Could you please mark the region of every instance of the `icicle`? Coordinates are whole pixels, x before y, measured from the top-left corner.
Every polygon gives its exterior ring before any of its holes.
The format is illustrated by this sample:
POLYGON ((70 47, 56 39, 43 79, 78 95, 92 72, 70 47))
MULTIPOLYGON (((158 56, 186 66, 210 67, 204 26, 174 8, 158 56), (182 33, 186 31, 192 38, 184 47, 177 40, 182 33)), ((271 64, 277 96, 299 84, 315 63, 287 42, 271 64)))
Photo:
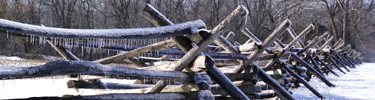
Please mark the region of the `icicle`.
POLYGON ((109 53, 109 49, 107 49, 107 56, 111 55, 109 53))
POLYGON ((9 32, 7 30, 7 37, 8 39, 9 32))
POLYGON ((34 35, 31 35, 31 42, 33 46, 34 44, 34 35))
POLYGON ((46 42, 46 38, 48 37, 44 37, 43 40, 43 46, 45 47, 46 42))
POLYGON ((39 44, 39 45, 43 44, 41 43, 42 41, 42 37, 39 37, 39 42, 38 40, 39 44))
POLYGON ((81 57, 83 57, 84 49, 84 47, 81 47, 81 57))

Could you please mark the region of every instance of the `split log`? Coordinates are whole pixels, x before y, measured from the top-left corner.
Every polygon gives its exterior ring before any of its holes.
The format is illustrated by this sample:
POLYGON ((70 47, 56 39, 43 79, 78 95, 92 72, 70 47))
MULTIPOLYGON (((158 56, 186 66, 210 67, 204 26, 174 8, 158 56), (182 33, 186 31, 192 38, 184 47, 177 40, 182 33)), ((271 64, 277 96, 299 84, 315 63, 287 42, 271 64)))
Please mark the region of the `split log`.
POLYGON ((331 64, 332 64, 341 72, 345 74, 347 73, 341 69, 331 58, 327 58, 329 62, 330 60, 331 64))
POLYGON ((235 36, 234 32, 230 31, 225 38, 229 41, 231 41, 234 37, 235 36))
MULTIPOLYGON (((185 56, 184 55, 178 63, 177 63, 175 68, 174 71, 180 71, 182 70, 192 61, 199 55, 203 53, 201 52, 210 44, 216 39, 220 36, 220 34, 227 32, 236 24, 241 21, 242 18, 248 14, 248 12, 244 6, 238 6, 228 17, 212 30, 210 31, 210 35, 203 40, 201 41, 195 46, 188 51, 185 56)), ((166 86, 165 82, 161 81, 159 81, 156 85, 150 92, 152 93, 159 92, 166 86)))
POLYGON ((116 66, 102 65, 98 63, 86 61, 53 61, 43 65, 34 67, 0 67, 0 79, 15 79, 26 78, 43 77, 50 76, 65 75, 74 74, 89 75, 104 76, 118 78, 130 78, 141 79, 145 78, 154 79, 167 79, 182 80, 182 81, 186 80, 190 80, 188 75, 186 73, 174 71, 161 71, 147 70, 131 68, 120 66, 116 66))
POLYGON ((103 100, 108 99, 135 100, 171 100, 169 99, 178 100, 197 100, 201 99, 202 100, 206 100, 203 98, 210 97, 212 96, 210 95, 201 94, 198 92, 191 92, 187 93, 184 92, 180 93, 149 93, 145 94, 135 93, 115 93, 111 94, 93 95, 82 95, 74 96, 68 95, 61 97, 38 97, 26 98, 34 100, 33 99, 37 100, 44 99, 63 100, 103 100))
MULTIPOLYGON (((248 95, 250 94, 257 93, 261 92, 261 86, 257 85, 259 86, 249 86, 246 85, 242 86, 238 86, 239 89, 243 92, 248 95)), ((221 94, 223 96, 229 95, 228 93, 219 86, 218 85, 215 85, 211 86, 211 92, 214 94, 221 94)))
POLYGON ((140 39, 159 38, 163 38, 175 36, 182 36, 188 34, 193 34, 197 33, 198 29, 206 28, 204 22, 200 20, 191 21, 179 24, 172 25, 160 27, 139 28, 123 29, 69 29, 49 27, 44 27, 40 26, 21 23, 7 20, 3 19, 0 19, 0 29, 3 30, 15 32, 24 34, 33 35, 44 37, 63 38, 90 38, 113 39, 140 39))
POLYGON ((302 54, 308 50, 317 43, 321 41, 321 39, 322 41, 324 37, 328 35, 328 32, 325 32, 324 34, 320 36, 315 38, 306 46, 300 51, 296 54, 300 56, 302 55, 302 54))
POLYGON ((338 77, 340 77, 337 73, 332 70, 332 68, 328 66, 328 65, 323 62, 325 61, 322 61, 319 57, 315 57, 315 60, 319 61, 324 67, 325 65, 325 69, 326 68, 333 74, 338 77))
POLYGON ((72 53, 68 50, 61 46, 57 46, 53 44, 50 40, 47 40, 47 41, 51 46, 52 47, 63 57, 68 60, 73 60, 78 61, 81 60, 72 53))
POLYGON ((241 52, 253 51, 259 48, 257 47, 261 44, 257 44, 260 42, 252 42, 250 43, 244 44, 237 47, 240 52, 241 52))
POLYGON ((305 80, 292 70, 288 67, 291 67, 287 64, 285 63, 284 62, 281 66, 289 73, 293 76, 300 82, 304 84, 304 86, 305 86, 313 93, 318 97, 322 99, 326 98, 316 90, 305 80))
POLYGON ((345 68, 343 69, 345 69, 349 72, 350 72, 349 68, 342 62, 333 55, 331 55, 331 59, 332 57, 333 59, 334 60, 340 64, 343 65, 341 66, 345 68))
POLYGON ((292 58, 303 65, 306 69, 308 69, 311 73, 322 81, 328 86, 331 87, 335 87, 335 85, 329 81, 322 75, 313 68, 307 63, 303 60, 300 58, 299 57, 299 56, 295 54, 291 54, 291 58, 292 58))
POLYGON ((105 58, 99 59, 94 62, 97 62, 103 64, 107 64, 117 60, 121 60, 126 58, 130 58, 141 54, 152 50, 161 50, 166 49, 172 47, 176 45, 172 40, 166 40, 168 41, 157 42, 159 43, 154 43, 154 44, 139 48, 131 51, 120 53, 116 55, 105 58))
POLYGON ((330 43, 334 38, 334 36, 331 36, 323 45, 318 48, 318 51, 320 51, 328 45, 330 44, 330 43))
POLYGON ((232 44, 226 39, 225 38, 225 37, 221 35, 213 42, 220 47, 222 47, 225 51, 238 52, 239 50, 232 44))
POLYGON ((344 42, 341 37, 337 42, 336 40, 336 43, 330 48, 334 49, 335 48, 344 42))
POLYGON ((233 84, 231 80, 222 73, 214 64, 213 60, 208 56, 207 56, 205 60, 205 68, 207 68, 207 72, 206 73, 214 80, 230 95, 233 99, 238 100, 249 100, 249 99, 238 87, 233 84))
POLYGON ((253 34, 246 28, 244 28, 240 31, 247 36, 252 40, 259 43, 263 42, 261 41, 253 34))
MULTIPOLYGON (((264 99, 271 98, 277 96, 275 93, 251 93, 253 94, 248 94, 247 96, 252 99, 264 99)), ((230 100, 231 98, 223 96, 217 96, 216 95, 215 100, 230 100)))
MULTIPOLYGON (((168 19, 151 5, 149 4, 147 4, 142 11, 141 14, 145 18, 151 22, 156 26, 162 26, 173 25, 175 24, 168 19)), ((189 51, 192 47, 192 42, 187 38, 183 36, 176 36, 171 38, 178 46, 179 47, 185 52, 189 51)))
POLYGON ((255 70, 259 71, 258 72, 259 78, 273 89, 281 99, 290 100, 295 100, 295 98, 283 87, 278 83, 270 76, 264 71, 262 70, 261 69, 257 64, 253 63, 251 64, 254 66, 255 70))
MULTIPOLYGON (((310 30, 314 29, 315 28, 314 25, 310 24, 308 27, 303 30, 300 34, 306 34, 310 32, 310 30)), ((296 32, 293 30, 291 26, 288 28, 287 29, 288 31, 293 38, 296 38, 297 36, 296 32)), ((298 40, 298 45, 303 48, 305 47, 305 46, 301 40, 298 40)))
MULTIPOLYGON (((286 46, 280 45, 283 50, 276 55, 278 56, 276 56, 272 59, 271 60, 265 67, 266 68, 268 68, 272 66, 272 64, 273 64, 277 61, 279 61, 279 58, 283 56, 282 55, 290 49, 291 49, 294 44, 298 42, 296 41, 301 41, 299 40, 309 32, 301 32, 301 34, 297 35, 299 36, 294 37, 294 39, 290 42, 286 46)), ((293 31, 295 31, 290 28, 287 29, 293 31)), ((306 28, 309 29, 310 29, 310 28, 306 28)), ((309 26, 311 27, 311 25, 309 26)))
POLYGON ((244 63, 242 63, 237 67, 236 67, 234 71, 238 73, 240 72, 247 67, 260 56, 261 52, 262 54, 265 49, 266 51, 266 49, 270 44, 271 46, 271 44, 279 34, 283 32, 286 28, 290 26, 291 23, 290 20, 286 19, 288 20, 283 21, 271 34, 271 35, 267 37, 265 41, 261 44, 260 48, 259 48, 252 53, 251 55, 247 57, 247 59, 242 62, 244 63))
MULTIPOLYGON (((311 62, 314 66, 315 69, 322 75, 324 75, 322 71, 321 70, 320 65, 318 65, 318 64, 315 59, 314 59, 310 53, 311 52, 306 52, 310 54, 305 55, 307 56, 307 57, 311 62)), ((319 58, 318 57, 318 59, 319 59, 319 58)))
MULTIPOLYGON (((155 85, 137 84, 129 84, 115 83, 108 82, 102 84, 109 89, 139 89, 142 91, 149 91, 149 89, 155 85)), ((197 85, 192 83, 187 83, 189 84, 177 85, 169 85, 164 89, 160 92, 193 92, 198 90, 198 86, 197 85)), ((68 88, 74 88, 94 89, 98 89, 97 86, 96 88, 92 82, 91 83, 92 80, 87 81, 85 80, 71 80, 69 81, 68 82, 68 88)), ((258 93, 261 92, 261 86, 257 85, 257 86, 242 85, 237 87, 246 94, 258 93)), ((209 88, 213 94, 219 94, 224 95, 222 96, 229 95, 218 85, 211 85, 209 88)), ((135 92, 130 92, 133 93, 142 93, 144 92, 133 91, 135 92)))

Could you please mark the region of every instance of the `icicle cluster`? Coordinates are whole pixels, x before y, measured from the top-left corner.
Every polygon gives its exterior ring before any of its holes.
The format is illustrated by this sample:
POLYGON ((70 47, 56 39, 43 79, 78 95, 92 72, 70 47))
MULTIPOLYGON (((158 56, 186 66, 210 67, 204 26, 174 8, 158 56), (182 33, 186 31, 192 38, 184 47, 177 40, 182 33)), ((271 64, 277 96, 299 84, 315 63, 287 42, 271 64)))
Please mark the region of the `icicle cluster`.
MULTIPOLYGON (((83 53, 89 54, 93 52, 94 53, 98 53, 107 52, 107 55, 110 55, 110 51, 115 49, 117 53, 121 52, 118 50, 127 51, 132 50, 140 47, 150 45, 159 42, 167 40, 167 38, 147 39, 110 39, 90 38, 56 38, 44 37, 33 35, 27 35, 27 39, 26 40, 34 45, 37 44, 45 46, 48 40, 53 44, 57 46, 62 46, 68 49, 78 48, 81 47, 81 56, 83 56, 83 53)), ((139 56, 147 56, 145 57, 155 56, 155 54, 145 53, 139 56)), ((8 34, 7 32, 7 36, 8 38, 8 34)), ((158 54, 156 54, 156 55, 160 55, 158 54)))

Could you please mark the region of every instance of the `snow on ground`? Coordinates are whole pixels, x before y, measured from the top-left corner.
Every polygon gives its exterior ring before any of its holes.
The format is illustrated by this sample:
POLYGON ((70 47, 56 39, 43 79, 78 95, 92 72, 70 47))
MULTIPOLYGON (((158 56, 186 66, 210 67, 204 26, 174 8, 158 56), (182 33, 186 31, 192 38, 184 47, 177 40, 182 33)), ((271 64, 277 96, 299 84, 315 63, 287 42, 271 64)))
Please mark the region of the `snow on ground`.
POLYGON ((36 60, 29 60, 25 59, 15 56, 9 56, 11 57, 5 56, 1 56, 0 54, 0 67, 25 67, 36 66, 41 65, 46 63, 48 61, 36 60))
MULTIPOLYGON (((358 68, 354 68, 350 69, 351 71, 344 74, 336 70, 335 71, 341 76, 339 77, 334 76, 336 75, 331 74, 327 76, 327 79, 337 86, 338 87, 329 87, 327 86, 317 78, 316 77, 312 78, 310 82, 308 83, 312 86, 329 100, 375 100, 375 95, 374 97, 375 89, 375 63, 365 63, 362 65, 356 67, 358 68)), ((292 90, 293 94, 293 96, 297 98, 298 99, 305 100, 318 99, 315 95, 310 92, 306 87, 301 84, 301 87, 295 90, 292 90)))
MULTIPOLYGON (((125 91, 123 90, 115 90, 117 91, 109 90, 97 90, 93 91, 92 89, 69 89, 67 86, 67 82, 70 80, 76 80, 76 78, 71 78, 67 76, 52 76, 52 77, 30 78, 24 79, 4 80, 0 80, 0 100, 3 99, 27 98, 32 97, 53 96, 57 97, 56 96, 60 97, 64 95, 91 95, 101 93, 108 93, 112 92, 117 93, 121 93, 125 91)), ((9 56, 0 56, 0 67, 25 67, 42 65, 49 61, 36 60, 33 60, 25 59, 15 56, 7 57, 9 56)), ((135 80, 113 79, 103 79, 100 81, 107 82, 111 82, 126 83, 130 84, 134 83, 135 80)), ((87 76, 83 76, 84 79, 93 78, 99 78, 97 77, 87 76)))

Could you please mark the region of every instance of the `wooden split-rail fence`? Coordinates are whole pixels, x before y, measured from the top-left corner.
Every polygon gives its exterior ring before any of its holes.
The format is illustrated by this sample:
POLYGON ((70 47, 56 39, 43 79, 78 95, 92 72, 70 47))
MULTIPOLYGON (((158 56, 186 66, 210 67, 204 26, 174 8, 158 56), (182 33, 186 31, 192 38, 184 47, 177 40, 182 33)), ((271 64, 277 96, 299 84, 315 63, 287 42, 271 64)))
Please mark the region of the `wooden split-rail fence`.
POLYGON ((67 82, 68 87, 78 89, 82 88, 114 90, 119 89, 126 91, 126 89, 137 89, 142 91, 134 91, 126 93, 111 93, 92 95, 70 95, 59 97, 33 97, 28 99, 198 99, 202 100, 225 99, 241 100, 271 98, 276 97, 290 100, 295 99, 289 89, 298 88, 300 82, 319 98, 326 98, 307 82, 313 76, 330 87, 336 87, 325 77, 330 74, 339 77, 335 69, 345 74, 362 62, 358 59, 361 54, 353 49, 341 39, 332 44, 333 36, 329 37, 328 32, 316 37, 306 45, 301 39, 315 27, 311 25, 298 34, 291 27, 291 22, 287 19, 280 23, 266 39, 261 41, 245 27, 248 10, 243 6, 239 6, 218 25, 210 30, 206 29, 205 23, 200 20, 191 21, 183 23, 174 24, 150 5, 148 3, 142 11, 142 15, 158 27, 146 28, 118 29, 68 29, 38 26, 26 24, 0 19, 0 29, 12 32, 19 35, 37 37, 44 42, 48 43, 62 56, 67 60, 60 61, 52 61, 40 66, 30 67, 0 67, 0 79, 4 80, 53 76, 62 75, 69 75, 78 79, 67 82), (82 61, 68 50, 72 47, 85 47, 125 51, 112 56, 92 61, 82 61), (111 83, 102 82, 100 78, 90 79, 82 79, 80 75, 102 76, 106 78, 129 79, 136 79, 135 84, 111 83), (123 66, 105 65, 125 59, 137 66, 145 66, 145 62, 151 63, 163 61, 167 66, 156 66, 133 68, 123 66), (250 39, 242 45, 231 38, 235 34, 231 31, 236 26, 250 39), (289 33, 294 39, 286 44, 277 38, 281 33, 289 33), (136 40, 149 39, 151 44, 133 46, 136 40), (156 55, 150 55, 159 58, 139 57, 145 53, 156 55), (171 59, 171 55, 181 57, 171 59), (221 35, 225 33, 230 33, 225 37, 221 35))

